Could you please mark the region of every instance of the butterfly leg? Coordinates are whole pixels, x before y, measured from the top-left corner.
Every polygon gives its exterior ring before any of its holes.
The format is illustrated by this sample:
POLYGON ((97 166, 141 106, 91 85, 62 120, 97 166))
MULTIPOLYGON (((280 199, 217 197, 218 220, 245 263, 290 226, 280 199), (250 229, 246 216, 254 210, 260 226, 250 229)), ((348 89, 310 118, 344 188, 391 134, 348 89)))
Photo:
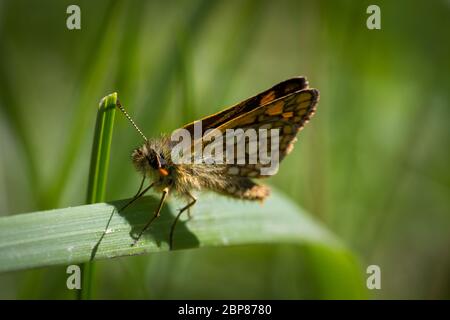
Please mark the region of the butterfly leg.
POLYGON ((162 196, 160 200, 160 202, 154 215, 153 216, 141 231, 133 243, 132 246, 136 245, 142 235, 148 228, 154 220, 160 216, 160 212, 167 197, 169 190, 170 189, 166 188, 162 191, 162 196))
MULTIPOLYGON (((149 186, 143 191, 141 192, 142 189, 145 181, 145 175, 144 175, 139 188, 137 192, 133 198, 125 205, 121 208, 120 207, 119 212, 123 211, 123 210, 135 201, 144 195, 153 185, 153 183, 149 186)), ((93 260, 95 256, 99 246, 105 236, 108 229, 114 213, 116 209, 115 207, 112 212, 106 225, 105 229, 100 238, 94 247, 91 253, 91 259, 90 257, 91 262, 93 260)))
POLYGON ((138 199, 144 195, 147 191, 153 187, 154 183, 151 184, 141 192, 145 179, 145 175, 144 175, 139 188, 137 192, 133 198, 126 204, 121 208, 120 207, 119 212, 123 211, 126 208, 138 199))
POLYGON ((186 205, 186 206, 179 210, 179 212, 174 221, 172 224, 170 234, 169 243, 169 247, 171 251, 173 247, 173 236, 175 228, 176 225, 181 215, 184 211, 188 210, 188 214, 189 212, 191 207, 195 204, 197 200, 192 194, 188 193, 186 194, 193 200, 186 205))

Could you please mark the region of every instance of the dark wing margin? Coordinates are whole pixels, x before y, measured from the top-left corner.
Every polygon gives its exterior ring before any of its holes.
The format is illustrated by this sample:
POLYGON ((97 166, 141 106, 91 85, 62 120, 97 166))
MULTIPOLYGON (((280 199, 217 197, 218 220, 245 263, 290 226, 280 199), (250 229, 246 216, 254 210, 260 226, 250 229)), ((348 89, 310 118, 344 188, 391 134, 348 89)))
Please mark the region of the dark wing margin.
MULTIPOLYGON (((308 82, 305 77, 296 77, 284 81, 277 84, 271 88, 264 91, 233 106, 214 114, 198 120, 202 122, 202 134, 209 129, 216 128, 233 119, 264 105, 268 104, 280 98, 301 90, 308 88, 308 82)), ((184 126, 183 128, 189 131, 192 137, 194 134, 194 123, 198 121, 195 121, 184 126)))

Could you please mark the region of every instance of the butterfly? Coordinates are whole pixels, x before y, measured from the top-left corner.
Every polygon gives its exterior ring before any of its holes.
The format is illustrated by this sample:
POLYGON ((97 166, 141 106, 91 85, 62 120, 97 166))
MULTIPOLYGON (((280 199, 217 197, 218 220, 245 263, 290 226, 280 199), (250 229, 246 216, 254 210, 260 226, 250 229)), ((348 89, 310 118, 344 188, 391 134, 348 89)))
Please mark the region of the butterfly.
POLYGON ((123 210, 146 193, 152 188, 161 193, 159 204, 151 218, 135 238, 132 245, 135 245, 154 220, 158 218, 168 195, 172 193, 186 200, 186 205, 180 209, 171 227, 168 246, 173 249, 173 239, 175 227, 182 213, 187 211, 190 217, 190 210, 197 200, 192 191, 207 190, 235 198, 252 201, 262 201, 270 195, 270 188, 251 180, 269 176, 261 173, 267 163, 247 161, 253 156, 257 156, 258 148, 250 148, 252 141, 244 137, 244 151, 240 155, 236 152, 238 139, 211 139, 212 132, 226 135, 231 130, 239 130, 240 133, 253 132, 253 138, 260 139, 266 129, 277 134, 266 140, 268 147, 259 141, 256 146, 278 156, 277 160, 282 161, 292 150, 298 133, 310 119, 315 112, 319 97, 319 91, 309 87, 306 77, 297 77, 283 81, 267 90, 219 112, 183 126, 181 130, 193 138, 183 152, 190 151, 196 147, 205 150, 215 142, 215 147, 222 146, 227 152, 223 153, 221 161, 194 161, 194 156, 187 157, 193 161, 180 163, 174 161, 174 150, 177 143, 168 134, 156 139, 147 139, 118 101, 117 105, 146 142, 132 152, 132 161, 135 167, 142 175, 142 180, 136 195, 119 211, 123 210), (144 188, 145 179, 152 182, 144 188))

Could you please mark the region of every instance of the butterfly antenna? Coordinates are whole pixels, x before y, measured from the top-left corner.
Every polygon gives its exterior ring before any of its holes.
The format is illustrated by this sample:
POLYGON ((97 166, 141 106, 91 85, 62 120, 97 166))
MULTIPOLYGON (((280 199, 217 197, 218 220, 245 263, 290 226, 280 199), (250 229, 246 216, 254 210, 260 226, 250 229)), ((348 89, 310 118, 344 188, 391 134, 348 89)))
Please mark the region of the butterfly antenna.
POLYGON ((125 110, 121 104, 120 103, 118 99, 117 102, 117 106, 125 116, 130 122, 133 126, 139 133, 145 141, 149 140, 147 138, 142 132, 129 115, 125 110))

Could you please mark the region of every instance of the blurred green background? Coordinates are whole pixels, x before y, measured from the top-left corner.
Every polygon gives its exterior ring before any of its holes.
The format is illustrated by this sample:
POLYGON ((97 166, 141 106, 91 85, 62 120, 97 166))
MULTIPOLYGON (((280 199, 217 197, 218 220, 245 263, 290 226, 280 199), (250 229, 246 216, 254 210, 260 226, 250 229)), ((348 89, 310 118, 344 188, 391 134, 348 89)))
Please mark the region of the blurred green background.
MULTIPOLYGON (((14 1, 0 1, 0 215, 84 204, 97 103, 101 98, 114 91, 149 137, 169 132, 185 123, 242 100, 292 76, 304 75, 322 93, 317 114, 303 132, 292 154, 284 160, 279 173, 268 182, 288 195, 342 240, 353 254, 335 252, 312 245, 303 247, 280 245, 203 249, 116 259, 97 262, 95 298, 263 298, 286 299, 309 298, 450 298, 450 200, 449 139, 450 1, 265 1, 261 0, 99 1, 14 1), (366 266, 379 264, 382 274, 382 290, 365 290, 366 266), (66 9, 72 3, 81 7, 81 30, 68 30, 66 9), (381 30, 368 30, 366 9, 372 3, 381 7, 381 30)), ((0 274, 0 298, 73 298, 75 293, 67 290, 65 266, 0 274)), ((130 151, 141 143, 140 138, 126 121, 118 114, 114 134, 107 197, 112 200, 132 196, 141 180, 129 161, 130 151)))

